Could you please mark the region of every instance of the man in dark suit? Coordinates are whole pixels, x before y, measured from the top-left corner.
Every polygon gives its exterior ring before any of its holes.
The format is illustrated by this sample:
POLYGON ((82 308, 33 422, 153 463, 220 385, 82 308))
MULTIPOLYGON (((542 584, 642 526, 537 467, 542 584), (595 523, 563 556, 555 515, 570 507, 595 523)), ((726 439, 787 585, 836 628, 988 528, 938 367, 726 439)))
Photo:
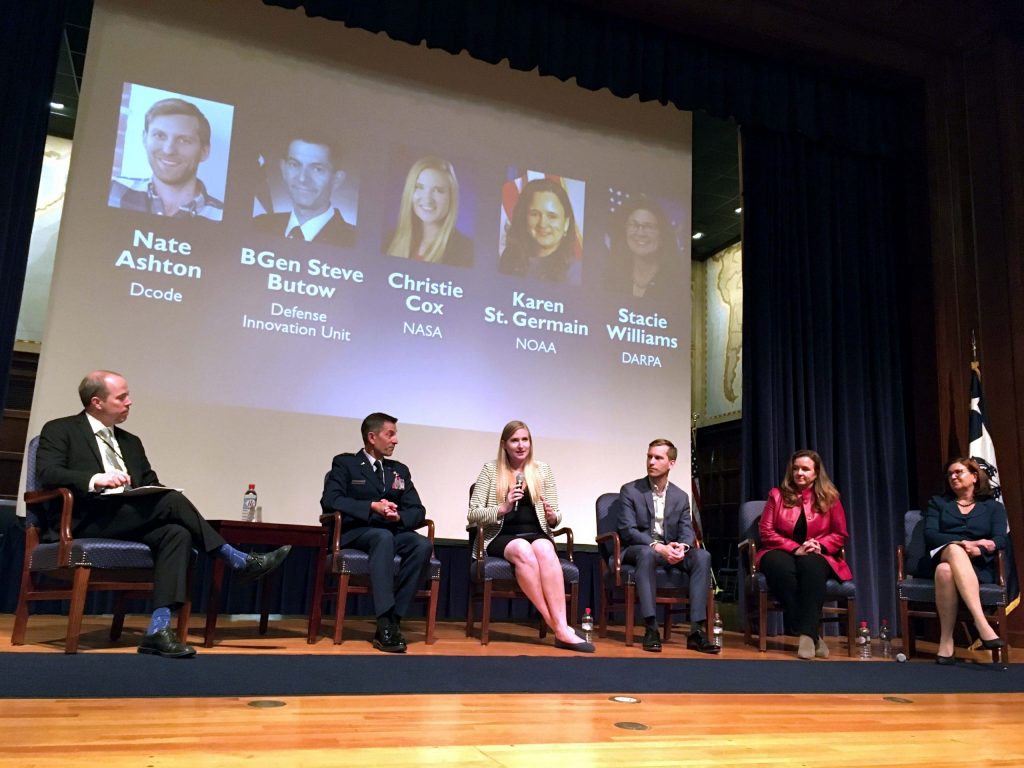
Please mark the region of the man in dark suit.
MULTIPOLYGON (((67 487, 74 495, 72 535, 81 538, 110 538, 141 542, 152 548, 154 564, 154 611, 138 652, 176 658, 194 656, 195 649, 179 640, 170 629, 170 613, 185 602, 192 547, 223 558, 245 582, 262 577, 279 566, 290 550, 289 545, 267 554, 246 554, 228 545, 184 495, 169 488, 140 495, 128 493, 132 488, 159 486, 159 480, 147 458, 140 438, 118 427, 128 417, 132 402, 126 380, 115 372, 100 370, 87 374, 78 387, 84 410, 77 415, 50 420, 42 427, 37 452, 36 468, 39 484, 46 488, 67 487)), ((46 538, 56 540, 52 524, 46 538)))
POLYGON ((364 447, 356 452, 337 455, 326 478, 321 503, 324 513, 340 511, 342 515, 341 547, 357 549, 369 553, 371 584, 377 624, 373 645, 384 652, 401 653, 406 652, 406 643, 400 629, 400 620, 406 615, 416 592, 426 577, 431 555, 430 540, 414 531, 425 521, 425 511, 412 481, 408 466, 390 459, 398 442, 396 418, 380 412, 366 416, 361 426, 364 447), (400 557, 401 563, 396 579, 393 564, 395 555, 400 557))
POLYGON ((355 241, 355 228, 344 219, 340 211, 331 205, 332 195, 345 179, 345 172, 338 167, 337 152, 327 139, 310 134, 304 138, 296 138, 289 143, 285 156, 281 161, 281 173, 292 201, 292 212, 262 214, 254 219, 254 227, 261 232, 287 238, 323 243, 337 247, 351 247, 355 241))
POLYGON ((664 567, 673 582, 679 584, 688 577, 691 630, 686 643, 689 649, 711 654, 718 653, 720 649, 708 639, 706 632, 707 597, 711 571, 711 557, 707 551, 696 547, 687 493, 668 481, 669 472, 675 463, 678 453, 673 443, 662 438, 650 442, 647 454, 647 476, 623 485, 620 491, 620 518, 618 522, 619 535, 625 548, 622 555, 623 562, 635 566, 636 588, 645 624, 644 651, 660 652, 662 647, 656 616, 656 567, 664 567))

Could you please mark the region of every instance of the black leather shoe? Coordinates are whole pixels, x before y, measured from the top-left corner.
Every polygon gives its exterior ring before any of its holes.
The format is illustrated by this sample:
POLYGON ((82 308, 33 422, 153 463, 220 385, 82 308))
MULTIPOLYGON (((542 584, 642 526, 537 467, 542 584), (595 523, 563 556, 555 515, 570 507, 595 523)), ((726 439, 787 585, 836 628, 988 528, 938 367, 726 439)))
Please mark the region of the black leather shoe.
POLYGON ((996 650, 1005 647, 1006 643, 1002 638, 998 637, 992 639, 980 641, 982 647, 986 650, 996 650))
POLYGON ((195 649, 191 646, 180 641, 177 636, 168 626, 152 634, 144 634, 138 649, 138 653, 154 655, 170 658, 188 658, 196 655, 195 649))
POLYGON ((662 643, 659 632, 658 627, 646 627, 642 645, 644 651, 653 652, 662 652, 662 643))
POLYGON ((408 648, 397 625, 387 625, 385 626, 379 626, 374 636, 372 643, 375 648, 384 652, 391 653, 405 653, 408 648))
POLYGON ((286 545, 268 553, 249 553, 244 566, 236 571, 237 582, 243 584, 263 577, 278 568, 283 562, 291 551, 291 545, 286 545))
POLYGON ((687 640, 687 649, 694 650, 702 653, 711 654, 717 654, 722 650, 708 639, 704 632, 699 629, 690 633, 687 640))
POLYGON ((956 663, 956 659, 955 655, 948 656, 936 655, 935 660, 936 664, 943 666, 954 666, 956 663))

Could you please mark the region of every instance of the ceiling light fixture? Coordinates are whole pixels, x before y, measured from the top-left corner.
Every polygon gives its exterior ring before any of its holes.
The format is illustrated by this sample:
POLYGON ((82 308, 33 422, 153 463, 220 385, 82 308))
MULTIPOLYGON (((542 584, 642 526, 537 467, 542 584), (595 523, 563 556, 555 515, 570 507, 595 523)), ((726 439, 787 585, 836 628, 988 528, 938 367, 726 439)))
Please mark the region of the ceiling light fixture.
POLYGON ((703 238, 704 237, 704 233, 699 231, 692 233, 692 239, 694 240, 698 240, 703 238))

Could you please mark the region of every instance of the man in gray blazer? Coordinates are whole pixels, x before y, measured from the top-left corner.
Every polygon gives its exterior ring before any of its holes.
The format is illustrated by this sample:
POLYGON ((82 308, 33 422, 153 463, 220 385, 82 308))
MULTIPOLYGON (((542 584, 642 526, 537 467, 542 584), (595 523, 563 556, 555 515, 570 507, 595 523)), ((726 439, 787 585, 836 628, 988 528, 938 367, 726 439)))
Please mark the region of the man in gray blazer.
POLYGON ((662 647, 656 616, 656 568, 664 567, 674 585, 682 586, 688 580, 691 630, 687 640, 687 648, 704 653, 715 654, 720 650, 706 635, 707 598, 711 572, 711 556, 707 551, 696 547, 687 494, 667 479, 679 453, 673 443, 665 439, 656 439, 649 444, 647 455, 647 476, 623 485, 620 491, 620 514, 618 530, 624 549, 622 557, 624 563, 635 566, 636 588, 645 624, 644 651, 660 652, 662 647))

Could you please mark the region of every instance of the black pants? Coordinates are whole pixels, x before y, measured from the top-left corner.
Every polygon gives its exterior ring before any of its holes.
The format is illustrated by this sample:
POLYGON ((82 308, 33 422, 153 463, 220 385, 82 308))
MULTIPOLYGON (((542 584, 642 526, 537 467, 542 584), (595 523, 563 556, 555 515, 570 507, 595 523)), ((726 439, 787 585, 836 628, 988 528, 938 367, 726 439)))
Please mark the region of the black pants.
POLYGON ((208 524, 195 507, 184 495, 174 490, 162 493, 123 499, 114 495, 93 499, 84 504, 76 503, 76 519, 73 526, 73 535, 80 538, 98 537, 142 542, 152 549, 154 564, 154 603, 156 607, 177 608, 187 600, 188 569, 191 565, 193 547, 212 553, 225 543, 224 539, 208 524))
POLYGON ((430 540, 414 531, 394 532, 386 528, 362 527, 342 531, 341 548, 353 548, 366 552, 369 556, 370 577, 375 613, 378 617, 393 609, 398 618, 406 616, 417 591, 427 575, 430 563, 431 547, 430 540), (396 555, 401 559, 397 577, 394 571, 394 559, 396 555))
POLYGON ((822 556, 814 553, 797 556, 783 550, 771 550, 763 555, 759 563, 759 569, 765 576, 771 593, 782 605, 786 633, 807 636, 818 638, 822 607, 825 599, 827 579, 832 575, 831 565, 822 556))

